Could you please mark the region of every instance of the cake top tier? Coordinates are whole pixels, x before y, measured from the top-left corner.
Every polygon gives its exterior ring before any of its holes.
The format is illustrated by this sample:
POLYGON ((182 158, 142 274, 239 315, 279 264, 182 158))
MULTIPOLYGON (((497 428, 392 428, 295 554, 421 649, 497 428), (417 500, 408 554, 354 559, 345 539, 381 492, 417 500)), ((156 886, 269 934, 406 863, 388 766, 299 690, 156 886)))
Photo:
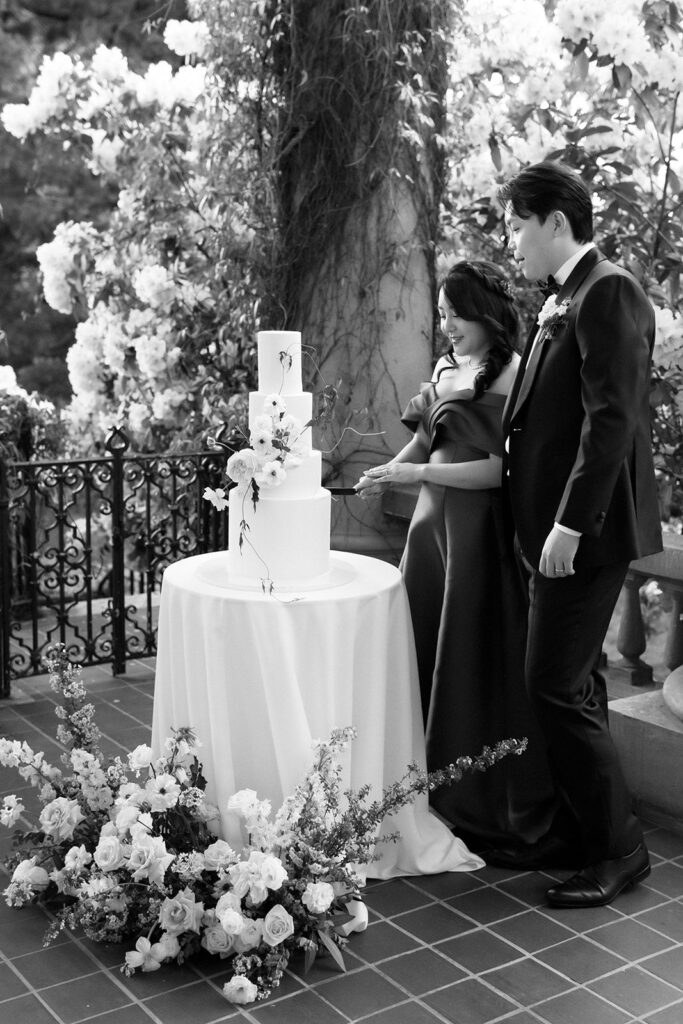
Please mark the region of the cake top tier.
POLYGON ((295 395, 302 393, 301 340, 301 333, 293 331, 258 331, 258 391, 267 394, 295 395))

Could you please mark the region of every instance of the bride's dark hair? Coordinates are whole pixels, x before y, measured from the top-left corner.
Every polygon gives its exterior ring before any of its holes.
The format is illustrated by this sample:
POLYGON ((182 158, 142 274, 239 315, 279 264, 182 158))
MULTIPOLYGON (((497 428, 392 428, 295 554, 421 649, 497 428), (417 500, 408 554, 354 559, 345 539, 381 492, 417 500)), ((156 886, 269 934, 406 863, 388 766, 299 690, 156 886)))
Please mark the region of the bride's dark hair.
MULTIPOLYGON (((494 382, 513 355, 519 327, 519 320, 511 287, 506 277, 495 264, 484 260, 464 260, 453 265, 439 283, 450 306, 462 319, 479 322, 485 327, 491 347, 473 385, 474 397, 478 398, 494 382)), ((455 365, 456 361, 450 350, 446 357, 455 365)))

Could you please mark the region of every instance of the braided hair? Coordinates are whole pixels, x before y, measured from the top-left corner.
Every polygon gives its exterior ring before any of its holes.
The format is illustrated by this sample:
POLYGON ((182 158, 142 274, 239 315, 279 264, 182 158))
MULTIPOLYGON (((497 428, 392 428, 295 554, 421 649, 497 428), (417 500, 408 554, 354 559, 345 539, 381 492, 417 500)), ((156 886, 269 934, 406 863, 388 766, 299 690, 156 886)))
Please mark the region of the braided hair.
MULTIPOLYGON (((490 345, 486 358, 475 378, 473 386, 475 400, 491 386, 513 357, 519 325, 519 320, 511 287, 506 277, 495 264, 484 260, 464 260, 453 265, 439 284, 449 304, 462 319, 478 322, 485 327, 490 345)), ((445 357, 455 365, 456 361, 451 351, 445 357)))

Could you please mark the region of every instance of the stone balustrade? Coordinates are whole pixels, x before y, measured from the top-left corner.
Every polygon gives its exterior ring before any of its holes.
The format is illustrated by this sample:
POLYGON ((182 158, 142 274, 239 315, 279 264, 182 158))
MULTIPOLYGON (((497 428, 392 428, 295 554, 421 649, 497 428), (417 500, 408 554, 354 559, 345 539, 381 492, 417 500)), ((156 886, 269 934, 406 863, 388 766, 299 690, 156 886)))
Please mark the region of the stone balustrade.
POLYGON ((670 710, 683 719, 683 536, 666 532, 664 536, 664 551, 632 562, 625 582, 623 609, 617 637, 617 648, 621 658, 610 665, 610 670, 626 678, 635 686, 648 686, 652 684, 652 668, 642 660, 647 644, 639 593, 641 587, 648 579, 654 579, 671 600, 671 611, 663 661, 669 672, 663 687, 663 697, 670 710))

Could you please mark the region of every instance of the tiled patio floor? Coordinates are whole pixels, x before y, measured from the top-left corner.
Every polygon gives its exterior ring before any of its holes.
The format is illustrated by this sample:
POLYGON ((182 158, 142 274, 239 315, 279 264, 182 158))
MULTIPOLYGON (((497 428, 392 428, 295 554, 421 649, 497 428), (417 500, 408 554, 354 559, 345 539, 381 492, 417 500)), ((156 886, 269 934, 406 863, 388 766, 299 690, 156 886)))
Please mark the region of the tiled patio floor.
MULTIPOLYGON (((621 897, 612 907, 578 911, 551 910, 543 902, 551 876, 486 868, 479 872, 415 877, 371 884, 366 891, 371 923, 367 931, 352 938, 346 958, 347 974, 340 974, 328 960, 318 962, 306 977, 295 962, 274 998, 247 1008, 231 1007, 220 994, 226 972, 214 957, 126 979, 119 971, 124 948, 97 945, 78 936, 63 935, 55 946, 41 948, 48 917, 38 908, 12 910, 0 903, 0 1023, 8 1024, 72 1024, 91 1020, 103 1024, 204 1024, 227 1021, 267 1024, 340 1024, 363 1021, 372 1024, 491 1024, 504 1021, 508 1024, 683 1024, 683 837, 653 827, 647 831, 654 869, 647 882, 621 897)), ((126 676, 113 679, 107 668, 88 670, 85 677, 108 753, 122 753, 150 738, 153 689, 153 662, 131 662, 126 676)), ((43 677, 21 682, 10 702, 0 703, 0 735, 24 739, 56 762, 54 695, 43 677)), ((0 769, 0 795, 19 791, 21 780, 14 770, 0 769)), ((0 856, 9 851, 9 833, 2 828, 0 856)), ((25 802, 36 798, 22 789, 25 802)))

